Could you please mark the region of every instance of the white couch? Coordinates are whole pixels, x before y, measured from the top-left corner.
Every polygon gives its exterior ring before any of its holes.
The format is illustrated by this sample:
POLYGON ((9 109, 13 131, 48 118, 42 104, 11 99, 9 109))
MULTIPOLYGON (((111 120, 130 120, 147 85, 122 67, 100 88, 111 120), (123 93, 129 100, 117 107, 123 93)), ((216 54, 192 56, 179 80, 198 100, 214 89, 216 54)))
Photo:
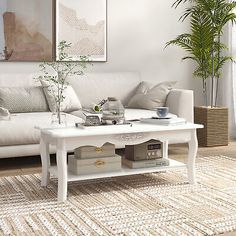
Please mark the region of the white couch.
MULTIPOLYGON (((35 112, 33 113, 20 113, 12 114, 11 121, 0 121, 0 158, 15 157, 37 155, 39 154, 39 131, 35 129, 35 125, 49 125, 51 121, 51 112, 35 112)), ((142 80, 138 73, 128 72, 126 73, 99 73, 89 74, 79 78, 72 77, 69 81, 79 98, 83 107, 88 107, 109 96, 114 96, 119 98, 125 106, 134 93, 137 87, 142 80)), ((166 101, 166 105, 169 106, 170 112, 180 117, 184 117, 187 121, 192 122, 193 120, 193 92, 189 90, 173 89, 169 94, 166 101)), ((0 74, 0 87, 17 87, 40 86, 33 78, 37 76, 34 74, 15 74, 0 74)), ((155 115, 155 111, 138 109, 126 109, 125 113, 126 119, 130 119, 150 117, 155 115)), ((67 122, 82 122, 84 117, 81 111, 75 111, 67 115, 67 122)), ((156 84, 162 81, 152 81, 156 84)))

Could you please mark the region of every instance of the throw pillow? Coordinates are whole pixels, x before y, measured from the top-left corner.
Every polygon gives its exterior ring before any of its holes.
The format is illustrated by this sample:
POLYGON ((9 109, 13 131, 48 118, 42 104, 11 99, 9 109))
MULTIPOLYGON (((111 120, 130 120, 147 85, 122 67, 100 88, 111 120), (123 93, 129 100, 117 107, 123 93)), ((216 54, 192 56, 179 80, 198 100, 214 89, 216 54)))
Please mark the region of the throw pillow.
POLYGON ((176 82, 177 81, 166 81, 168 82, 163 82, 158 84, 154 86, 151 86, 151 84, 147 82, 141 82, 135 94, 128 103, 128 107, 131 108, 136 108, 152 110, 156 109, 158 107, 164 106, 166 101, 167 96, 169 92, 173 87, 176 82))
POLYGON ((0 90, 0 107, 2 107, 8 110, 9 112, 14 113, 38 112, 45 112, 49 110, 48 106, 42 87, 1 87, 0 90))
MULTIPOLYGON (((66 112, 70 112, 82 109, 82 107, 78 97, 77 96, 74 90, 71 86, 68 85, 66 89, 64 91, 64 96, 65 98, 61 104, 61 111, 66 112)), ((42 80, 41 79, 41 83, 43 87, 44 92, 48 102, 50 111, 55 112, 56 110, 56 102, 53 95, 50 90, 49 84, 50 83, 42 80)))
POLYGON ((10 112, 6 109, 2 107, 0 107, 0 120, 10 120, 10 112))

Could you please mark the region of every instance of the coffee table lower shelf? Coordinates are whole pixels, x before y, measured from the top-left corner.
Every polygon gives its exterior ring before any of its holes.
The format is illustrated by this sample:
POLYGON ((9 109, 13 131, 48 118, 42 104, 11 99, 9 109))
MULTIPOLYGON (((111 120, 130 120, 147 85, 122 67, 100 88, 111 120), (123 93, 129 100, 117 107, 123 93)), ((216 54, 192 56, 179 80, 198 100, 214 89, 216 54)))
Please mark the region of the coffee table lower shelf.
MULTIPOLYGON (((172 169, 186 167, 186 164, 179 162, 175 160, 169 159, 170 160, 170 164, 167 166, 153 167, 134 169, 132 169, 125 166, 122 166, 122 168, 120 171, 108 172, 95 174, 81 175, 75 175, 68 171, 68 180, 69 182, 73 181, 77 181, 93 179, 106 178, 112 177, 125 176, 139 174, 152 173, 166 171, 172 169)), ((51 166, 49 170, 51 175, 54 177, 58 178, 57 166, 51 166)))

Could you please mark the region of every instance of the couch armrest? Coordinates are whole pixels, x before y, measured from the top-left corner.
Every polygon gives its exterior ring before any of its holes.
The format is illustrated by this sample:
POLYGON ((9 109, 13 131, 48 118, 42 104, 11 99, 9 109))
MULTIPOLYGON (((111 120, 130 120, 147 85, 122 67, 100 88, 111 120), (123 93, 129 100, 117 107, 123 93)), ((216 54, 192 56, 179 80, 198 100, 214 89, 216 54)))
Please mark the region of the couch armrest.
POLYGON ((194 118, 193 119, 194 105, 193 91, 192 90, 176 89, 172 89, 168 95, 166 102, 166 106, 170 107, 169 108, 170 113, 172 113, 178 116, 178 117, 182 117, 186 119, 189 122, 193 122, 194 118))

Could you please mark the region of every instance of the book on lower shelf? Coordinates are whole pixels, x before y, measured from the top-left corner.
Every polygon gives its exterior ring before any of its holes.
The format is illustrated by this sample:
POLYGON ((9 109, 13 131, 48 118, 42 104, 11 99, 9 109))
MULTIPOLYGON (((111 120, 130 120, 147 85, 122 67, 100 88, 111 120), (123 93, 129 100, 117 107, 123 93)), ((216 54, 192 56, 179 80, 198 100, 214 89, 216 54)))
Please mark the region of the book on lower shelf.
POLYGON ((134 169, 143 168, 163 166, 168 166, 170 162, 169 161, 168 159, 164 158, 157 159, 153 160, 148 160, 136 161, 132 161, 125 158, 122 158, 122 164, 130 168, 134 169))
POLYGON ((181 125, 186 123, 186 119, 177 117, 175 118, 168 118, 164 119, 166 118, 150 117, 152 118, 141 118, 140 121, 144 123, 160 125, 181 125))

